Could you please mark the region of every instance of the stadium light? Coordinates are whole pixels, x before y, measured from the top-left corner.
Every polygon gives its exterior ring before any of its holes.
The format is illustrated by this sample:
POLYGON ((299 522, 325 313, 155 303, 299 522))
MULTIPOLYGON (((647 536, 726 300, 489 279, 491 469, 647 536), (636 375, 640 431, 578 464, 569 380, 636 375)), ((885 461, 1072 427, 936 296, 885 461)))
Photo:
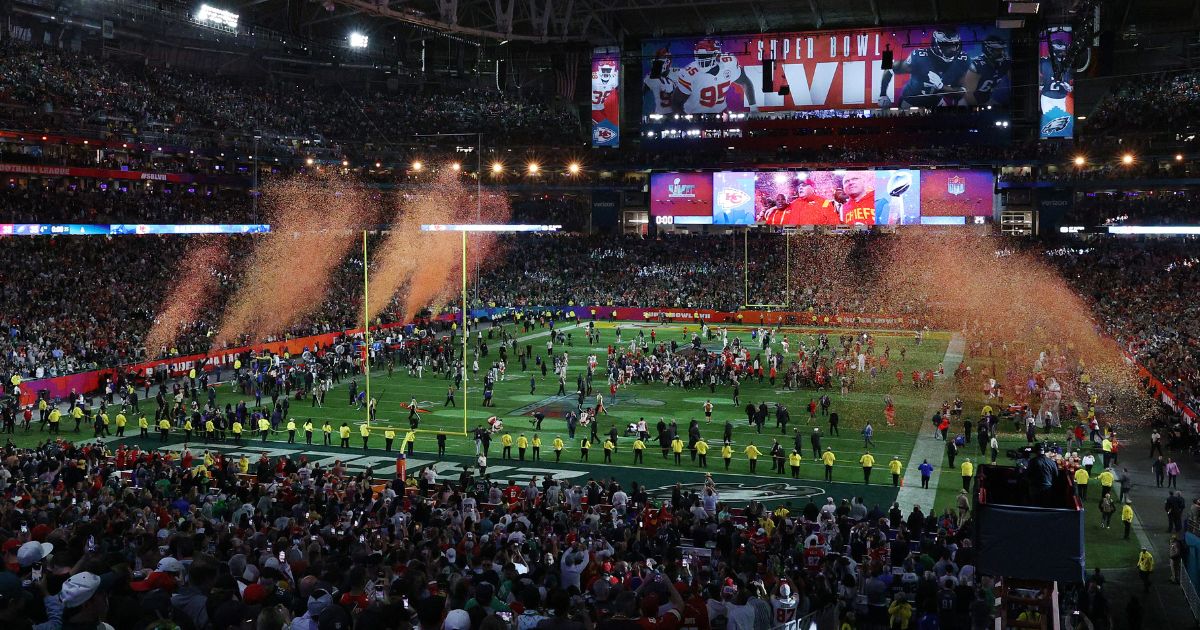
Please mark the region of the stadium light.
POLYGON ((342 162, 342 166, 344 167, 348 167, 349 165, 349 164, 348 160, 343 160, 342 162))
POLYGON ((503 172, 503 165, 499 162, 494 162, 491 166, 492 173, 497 175, 503 172))
POLYGON ((380 162, 376 162, 375 164, 375 168, 377 169, 381 168, 381 164, 380 162))
POLYGON ((530 162, 527 167, 527 170, 530 175, 534 175, 538 174, 540 166, 535 162, 530 162))
POLYGON ((573 162, 568 165, 568 172, 573 175, 579 174, 580 170, 580 166, 577 162, 573 162))
POLYGON ((458 162, 453 162, 450 167, 452 171, 457 172, 461 171, 461 164, 458 162))
POLYGON ((413 171, 420 172, 423 168, 423 162, 417 160, 412 163, 411 167, 413 171))
POLYGON ((1121 160, 1124 165, 1131 165, 1134 161, 1134 157, 1132 153, 1126 153, 1122 156, 1121 160))
POLYGON ((1182 154, 1176 154, 1175 159, 1178 163, 1179 162, 1183 161, 1184 157, 1182 154))
POLYGON ((369 37, 359 32, 353 32, 348 36, 348 40, 350 48, 359 49, 365 49, 368 45, 369 37))
POLYGON ((306 166, 311 166, 314 164, 314 160, 312 157, 308 157, 305 161, 306 166))
POLYGON ((1086 158, 1081 155, 1074 157, 1074 162, 1075 166, 1080 167, 1086 165, 1086 158))
POLYGON ((224 10, 219 9, 203 3, 197 12, 197 21, 203 23, 236 30, 240 15, 224 10))

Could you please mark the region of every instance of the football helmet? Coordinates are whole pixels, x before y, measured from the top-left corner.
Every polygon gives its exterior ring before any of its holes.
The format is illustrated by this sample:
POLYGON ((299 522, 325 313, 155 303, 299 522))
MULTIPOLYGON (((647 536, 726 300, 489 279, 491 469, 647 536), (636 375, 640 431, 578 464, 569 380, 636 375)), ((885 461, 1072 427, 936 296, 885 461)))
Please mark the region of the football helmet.
POLYGON ((671 67, 671 57, 669 49, 664 47, 659 49, 655 52, 654 59, 657 62, 661 62, 662 76, 667 76, 671 67))
POLYGON ((1050 43, 1050 48, 1051 56, 1057 61, 1061 62, 1066 60, 1069 47, 1068 43, 1062 39, 1053 39, 1050 43))
POLYGON ((714 40, 705 39, 698 42, 694 49, 694 56, 697 64, 702 70, 707 70, 717 65, 719 56, 721 51, 719 46, 714 40))
POLYGON ((945 61, 950 61, 961 55, 962 49, 962 40, 960 36, 957 32, 944 30, 934 30, 930 46, 930 51, 935 55, 945 61))
POLYGON ((616 67, 612 62, 604 61, 599 64, 598 69, 600 78, 607 80, 614 76, 616 71, 616 67))
POLYGON ((984 41, 982 47, 982 51, 985 58, 994 61, 1002 61, 1008 59, 1008 45, 1001 37, 994 35, 990 35, 984 41))

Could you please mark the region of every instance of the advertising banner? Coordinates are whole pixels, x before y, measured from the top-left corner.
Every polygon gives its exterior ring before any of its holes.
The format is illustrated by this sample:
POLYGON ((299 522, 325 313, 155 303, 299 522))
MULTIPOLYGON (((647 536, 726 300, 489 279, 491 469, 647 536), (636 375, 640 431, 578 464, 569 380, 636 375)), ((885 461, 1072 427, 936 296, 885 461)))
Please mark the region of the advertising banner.
POLYGON ((941 169, 921 171, 920 213, 924 217, 992 217, 994 201, 994 175, 987 171, 941 169))
POLYGON ((651 175, 650 192, 650 201, 651 215, 657 224, 708 224, 713 222, 713 173, 655 173, 651 175))
POLYGON ((155 181, 173 183, 205 183, 228 184, 245 184, 245 178, 230 176, 216 176, 200 174, 174 173, 160 173, 86 167, 63 167, 55 166, 0 163, 0 173, 41 176, 62 177, 60 176, 100 179, 146 181, 155 181))
POLYGON ((813 32, 690 37, 646 40, 642 48, 643 119, 672 114, 713 114, 729 112, 791 112, 811 110, 866 109, 895 106, 920 108, 1006 106, 1011 95, 1009 32, 987 25, 853 29, 813 32), (883 69, 884 54, 890 50, 894 60, 893 69, 883 69))
POLYGON ((592 147, 619 147, 620 58, 618 47, 598 47, 593 50, 590 93, 592 113, 592 147))
POLYGON ((1074 130, 1074 81, 1072 61, 1069 57, 1072 38, 1071 27, 1065 26, 1048 29, 1042 33, 1039 44, 1039 89, 1041 120, 1040 133, 1041 139, 1056 138, 1072 138, 1074 130))

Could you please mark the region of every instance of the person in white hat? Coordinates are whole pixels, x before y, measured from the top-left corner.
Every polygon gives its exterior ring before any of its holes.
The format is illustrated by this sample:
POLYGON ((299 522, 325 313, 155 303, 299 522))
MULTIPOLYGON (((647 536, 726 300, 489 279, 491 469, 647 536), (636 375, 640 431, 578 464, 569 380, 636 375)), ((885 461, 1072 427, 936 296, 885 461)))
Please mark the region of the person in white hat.
POLYGON ((54 548, 53 544, 46 542, 29 541, 21 545, 17 552, 17 557, 18 563, 23 571, 36 564, 43 562, 52 553, 54 548))
POLYGON ((81 572, 70 577, 63 585, 59 594, 64 610, 64 626, 94 628, 98 630, 113 630, 112 626, 103 621, 108 609, 108 593, 111 589, 114 581, 114 577, 111 573, 102 577, 90 572, 81 572))

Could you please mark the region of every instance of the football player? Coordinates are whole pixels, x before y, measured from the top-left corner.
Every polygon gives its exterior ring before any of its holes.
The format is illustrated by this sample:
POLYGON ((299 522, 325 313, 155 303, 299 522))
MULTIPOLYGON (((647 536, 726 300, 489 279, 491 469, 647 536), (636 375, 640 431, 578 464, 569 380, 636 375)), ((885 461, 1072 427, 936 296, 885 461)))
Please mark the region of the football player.
POLYGON ((653 71, 643 79, 643 92, 653 105, 643 110, 657 114, 680 113, 674 100, 675 82, 679 70, 672 67, 670 54, 668 48, 661 48, 656 51, 652 68, 661 62, 661 70, 657 77, 653 76, 653 71))
POLYGON ((1040 94, 1041 110, 1044 115, 1056 108, 1063 114, 1067 114, 1071 111, 1067 102, 1067 97, 1073 92, 1072 79, 1072 70, 1067 58, 1069 46, 1066 40, 1061 38, 1051 39, 1050 46, 1050 56, 1039 59, 1040 94))
POLYGON ((963 80, 963 86, 965 90, 964 99, 967 106, 978 107, 990 105, 1004 105, 1007 100, 1007 93, 997 94, 996 89, 1000 83, 1008 79, 1011 63, 1007 41, 996 35, 989 35, 982 44, 982 53, 972 58, 963 80))
POLYGON ((592 75, 592 120, 597 122, 607 119, 603 112, 615 103, 618 85, 618 74, 615 64, 610 60, 604 60, 599 63, 597 71, 592 75))
POLYGON ((722 54, 718 44, 710 39, 698 41, 694 50, 694 60, 679 72, 675 79, 673 103, 687 114, 725 112, 728 105, 726 97, 731 85, 739 85, 748 108, 752 112, 757 111, 753 87, 734 56, 722 54))
POLYGON ((909 79, 906 83, 900 97, 900 106, 907 107, 934 108, 947 101, 958 102, 963 94, 962 80, 969 64, 967 56, 962 52, 962 40, 957 32, 940 29, 935 30, 929 46, 912 51, 908 58, 895 64, 893 70, 885 70, 882 75, 878 101, 881 108, 892 107, 892 99, 887 96, 894 74, 910 74, 909 79))

